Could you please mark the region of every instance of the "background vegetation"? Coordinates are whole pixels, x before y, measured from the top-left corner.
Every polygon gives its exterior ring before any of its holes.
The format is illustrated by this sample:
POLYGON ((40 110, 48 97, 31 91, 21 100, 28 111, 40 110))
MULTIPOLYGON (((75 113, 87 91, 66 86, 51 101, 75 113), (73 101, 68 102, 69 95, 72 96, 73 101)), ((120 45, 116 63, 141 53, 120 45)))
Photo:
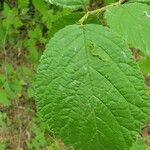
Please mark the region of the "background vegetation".
MULTIPOLYGON (((40 56, 42 54, 46 44, 53 35, 60 29, 67 25, 76 23, 83 15, 82 9, 73 12, 66 9, 64 9, 51 5, 43 0, 2 0, 0 3, 0 150, 52 150, 64 149, 64 145, 47 132, 47 127, 41 122, 40 118, 36 113, 36 109, 34 97, 33 86, 36 70, 40 56)), ((147 85, 150 87, 150 79, 149 75, 150 71, 150 59, 139 55, 138 50, 132 49, 134 55, 140 65, 146 80, 147 85)), ((150 145, 149 134, 150 130, 148 124, 141 133, 142 140, 140 140, 134 145, 133 149, 139 150, 146 149, 150 145)), ((92 1, 88 9, 93 9, 102 6, 116 0, 96 1, 92 1)), ((99 17, 103 15, 95 17, 90 17, 86 22, 93 22, 99 24, 105 24, 105 21, 99 21, 99 17)))

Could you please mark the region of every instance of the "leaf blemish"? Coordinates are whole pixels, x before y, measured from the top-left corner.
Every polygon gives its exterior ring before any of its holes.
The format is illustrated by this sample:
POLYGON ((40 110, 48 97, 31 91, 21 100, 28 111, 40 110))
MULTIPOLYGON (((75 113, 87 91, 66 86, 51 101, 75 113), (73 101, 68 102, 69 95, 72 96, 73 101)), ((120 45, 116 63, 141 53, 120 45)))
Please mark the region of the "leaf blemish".
POLYGON ((147 11, 144 11, 144 15, 148 18, 150 19, 150 13, 149 15, 147 11))

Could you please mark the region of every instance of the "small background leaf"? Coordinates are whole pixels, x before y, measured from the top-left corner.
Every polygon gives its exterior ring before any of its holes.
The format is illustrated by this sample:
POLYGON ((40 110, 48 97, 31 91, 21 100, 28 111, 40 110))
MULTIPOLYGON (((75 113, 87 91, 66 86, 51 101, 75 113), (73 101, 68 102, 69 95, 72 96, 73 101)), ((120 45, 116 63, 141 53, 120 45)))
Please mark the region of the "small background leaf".
POLYGON ((1 104, 5 106, 9 106, 10 104, 10 102, 5 91, 4 90, 0 90, 0 104, 1 104))
POLYGON ((79 8, 83 6, 86 6, 89 2, 89 0, 48 0, 50 3, 65 7, 73 9, 79 8))

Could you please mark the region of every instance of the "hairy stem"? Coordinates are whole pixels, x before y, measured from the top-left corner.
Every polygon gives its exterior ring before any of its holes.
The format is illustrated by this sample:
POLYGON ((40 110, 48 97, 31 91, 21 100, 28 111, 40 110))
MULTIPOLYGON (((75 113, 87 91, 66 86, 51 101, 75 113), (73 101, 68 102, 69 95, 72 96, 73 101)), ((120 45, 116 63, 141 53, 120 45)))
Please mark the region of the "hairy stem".
POLYGON ((112 7, 115 6, 119 5, 125 2, 125 0, 119 0, 118 2, 114 3, 111 4, 98 9, 91 11, 87 11, 87 12, 78 22, 78 24, 83 24, 86 19, 91 15, 96 15, 107 10, 107 9, 112 7))

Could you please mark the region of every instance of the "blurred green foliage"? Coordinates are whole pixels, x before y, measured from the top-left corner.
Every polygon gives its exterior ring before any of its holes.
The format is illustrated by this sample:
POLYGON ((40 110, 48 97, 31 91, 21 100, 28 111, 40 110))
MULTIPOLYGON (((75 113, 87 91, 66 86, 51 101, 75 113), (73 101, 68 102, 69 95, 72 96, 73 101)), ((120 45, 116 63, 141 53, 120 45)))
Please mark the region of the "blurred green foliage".
MULTIPOLYGON (((33 83, 35 78, 35 71, 40 57, 48 40, 53 36, 54 32, 53 30, 58 30, 51 26, 62 17, 70 14, 71 12, 55 6, 49 4, 42 0, 31 0, 33 1, 25 0, 14 0, 10 2, 6 0, 3 5, 3 9, 0 13, 0 111, 2 108, 2 112, 0 112, 0 125, 2 132, 10 132, 15 125, 10 123, 7 125, 7 120, 12 123, 14 118, 15 120, 16 126, 20 127, 23 121, 22 116, 17 114, 18 111, 23 107, 25 109, 23 114, 31 114, 36 112, 34 101, 33 83), (9 111, 14 111, 13 106, 17 111, 13 112, 15 115, 9 113, 9 111)), ((45 135, 46 129, 45 125, 40 120, 38 116, 34 116, 29 122, 30 130, 31 137, 26 141, 25 140, 26 147, 25 149, 33 150, 35 149, 39 150, 43 149, 52 150, 57 150, 58 147, 53 140, 50 135, 48 137, 45 135)), ((7 149, 14 149, 10 146, 10 141, 5 133, 1 141, 0 139, 0 150, 7 149)), ((19 129, 14 129, 14 134, 19 133, 19 129)), ((61 28, 58 25, 57 28, 61 28)), ((21 112, 18 113, 21 114, 21 112)))

